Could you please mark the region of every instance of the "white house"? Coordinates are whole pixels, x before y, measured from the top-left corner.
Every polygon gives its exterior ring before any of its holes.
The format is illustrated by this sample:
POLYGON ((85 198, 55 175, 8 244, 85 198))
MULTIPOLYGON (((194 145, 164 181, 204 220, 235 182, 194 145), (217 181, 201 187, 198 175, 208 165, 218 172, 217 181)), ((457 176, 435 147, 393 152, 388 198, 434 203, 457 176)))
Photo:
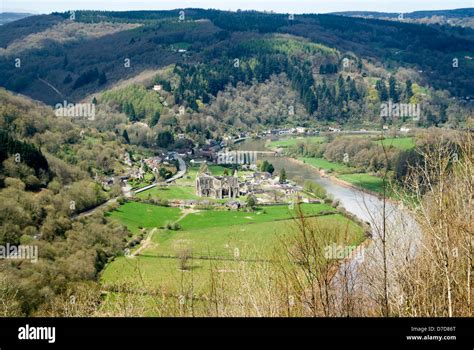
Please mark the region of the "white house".
POLYGON ((296 132, 300 134, 306 133, 306 128, 304 127, 296 127, 296 132))

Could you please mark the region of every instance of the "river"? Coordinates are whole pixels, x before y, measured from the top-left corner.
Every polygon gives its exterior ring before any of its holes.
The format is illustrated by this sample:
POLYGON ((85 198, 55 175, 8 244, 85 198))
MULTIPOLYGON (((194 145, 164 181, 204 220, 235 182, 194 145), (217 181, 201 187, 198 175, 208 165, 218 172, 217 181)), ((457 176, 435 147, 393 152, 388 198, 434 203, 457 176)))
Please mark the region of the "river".
MULTIPOLYGON (((383 209, 384 205, 383 200, 374 195, 366 193, 355 188, 341 185, 326 177, 321 177, 317 169, 305 164, 293 160, 287 157, 259 156, 259 160, 267 160, 275 166, 275 171, 279 172, 281 168, 285 168, 288 178, 294 180, 296 176, 305 180, 311 180, 321 185, 331 197, 339 201, 342 206, 361 220, 370 224, 372 229, 372 238, 369 244, 365 245, 363 256, 348 261, 340 267, 349 267, 353 274, 357 275, 353 288, 357 286, 372 299, 379 298, 383 261, 382 247, 383 227, 383 218, 385 217, 386 231, 386 253, 391 287, 390 291, 391 299, 399 300, 399 289, 397 285, 397 273, 407 260, 413 258, 419 246, 420 232, 417 224, 410 214, 395 202, 385 201, 385 216, 383 209)), ((269 151, 265 147, 266 140, 262 139, 256 140, 249 139, 233 147, 238 150, 253 151, 269 151)))
MULTIPOLYGON (((311 180, 319 184, 335 199, 339 200, 342 206, 347 210, 352 213, 365 222, 371 222, 375 212, 382 208, 383 203, 378 197, 358 190, 354 188, 343 186, 325 177, 321 177, 318 171, 314 168, 308 165, 296 162, 286 157, 278 157, 258 155, 258 160, 268 160, 275 168, 276 174, 284 167, 289 179, 301 178, 305 180, 311 180)), ((248 140, 236 145, 236 149, 248 151, 266 151, 265 144, 267 140, 260 139, 256 140, 248 140)), ((387 204, 389 212, 394 211, 394 205, 390 203, 387 204)))

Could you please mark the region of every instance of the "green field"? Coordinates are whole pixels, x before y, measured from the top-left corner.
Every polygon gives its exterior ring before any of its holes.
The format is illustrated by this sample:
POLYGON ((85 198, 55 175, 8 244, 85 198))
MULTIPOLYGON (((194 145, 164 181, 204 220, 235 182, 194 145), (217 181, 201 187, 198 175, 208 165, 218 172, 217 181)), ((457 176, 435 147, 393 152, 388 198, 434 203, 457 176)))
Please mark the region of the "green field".
POLYGON ((353 185, 370 191, 378 193, 382 193, 383 189, 383 182, 381 178, 376 176, 365 173, 350 173, 356 170, 355 169, 339 163, 329 161, 325 159, 321 158, 298 158, 301 160, 310 165, 319 169, 330 170, 334 172, 336 177, 353 185))
MULTIPOLYGON (((253 212, 218 210, 202 210, 195 212, 189 214, 180 221, 183 230, 192 230, 213 227, 218 227, 236 225, 242 225, 254 223, 259 223, 292 218, 296 215, 295 209, 291 209, 286 205, 261 207, 253 212)), ((155 227, 159 228, 164 226, 168 222, 173 222, 182 216, 182 210, 179 208, 160 206, 132 201, 122 205, 116 210, 108 214, 112 219, 117 220, 126 226, 131 232, 136 233, 142 228, 149 229, 155 227)), ((304 214, 310 216, 323 212, 334 212, 334 210, 329 204, 301 204, 301 208, 304 214)))
MULTIPOLYGON (((106 267, 101 276, 102 283, 106 285, 116 283, 128 282, 135 286, 144 283, 149 287, 160 288, 176 292, 182 288, 183 280, 192 279, 193 287, 198 293, 207 291, 209 287, 209 278, 212 264, 222 273, 232 275, 240 258, 247 263, 254 264, 269 258, 282 241, 282 236, 294 232, 294 222, 292 218, 296 211, 284 205, 261 208, 255 212, 203 210, 189 213, 179 222, 183 229, 176 231, 161 229, 155 231, 147 247, 136 257, 118 257, 106 267), (186 249, 192 256, 189 269, 184 271, 180 269, 179 254, 186 249)), ((159 218, 155 217, 152 221, 143 214, 150 210, 149 205, 141 203, 127 203, 119 210, 120 216, 115 212, 111 214, 131 229, 136 229, 139 221, 148 221, 139 225, 149 227, 154 223, 158 224, 177 219, 180 215, 180 210, 167 212, 162 210, 172 208, 156 207, 159 218)), ((334 228, 340 227, 341 234, 348 228, 350 244, 360 244, 364 237, 361 227, 340 214, 336 213, 306 219, 334 228)), ((301 208, 305 214, 310 215, 335 210, 327 204, 302 204, 301 208)), ((335 242, 342 237, 334 237, 335 242)))
POLYGON ((168 200, 176 199, 191 200, 200 198, 195 193, 195 189, 193 185, 183 186, 171 185, 169 186, 157 186, 149 190, 137 194, 137 197, 144 199, 152 198, 156 199, 156 198, 168 200))
POLYGON ((331 170, 333 171, 340 172, 342 171, 347 172, 354 171, 355 169, 347 166, 343 164, 329 161, 323 158, 316 158, 300 157, 298 159, 309 165, 310 165, 319 169, 331 170))
MULTIPOLYGON (((200 229, 210 227, 218 227, 234 225, 241 225, 266 222, 271 222, 277 220, 288 219, 293 218, 296 214, 296 210, 290 210, 288 205, 279 205, 277 206, 268 206, 262 207, 254 212, 234 211, 218 211, 208 210, 190 214, 185 217, 180 223, 184 230, 200 229)), ((329 204, 301 204, 301 209, 306 216, 315 215, 321 212, 333 212, 334 210, 329 204)))
POLYGON ((415 147, 415 141, 413 137, 402 137, 400 138, 387 138, 382 140, 374 141, 375 142, 380 145, 384 145, 388 147, 393 147, 402 150, 407 150, 411 149, 415 147))
MULTIPOLYGON (((238 247, 241 257, 246 258, 252 258, 256 253, 263 258, 269 256, 282 235, 291 231, 294 224, 293 220, 287 219, 288 220, 261 222, 245 224, 232 224, 228 225, 224 222, 220 225, 209 226, 200 228, 186 229, 179 231, 162 231, 153 236, 153 241, 157 243, 156 248, 152 252, 157 255, 176 255, 176 251, 180 244, 191 248, 194 256, 199 257, 216 257, 224 259, 230 259, 234 257, 234 249, 238 247)), ((333 227, 339 225, 343 226, 347 224, 355 231, 359 228, 356 224, 351 222, 340 214, 332 214, 315 218, 315 220, 328 223, 333 227)), ((360 237, 353 237, 357 241, 360 237)))
MULTIPOLYGON (((238 225, 201 229, 190 231, 170 231, 160 230, 153 236, 152 243, 142 254, 134 258, 118 257, 106 268, 101 277, 102 283, 129 282, 133 284, 139 284, 143 278, 147 285, 156 288, 161 287, 174 291, 179 291, 182 277, 187 278, 192 274, 194 288, 198 292, 204 292, 208 287, 211 263, 221 271, 231 274, 240 259, 248 263, 252 263, 271 258, 271 254, 279 246, 283 235, 292 233, 293 227, 293 220, 286 220, 281 222, 262 223, 243 226, 238 225), (188 271, 180 271, 178 255, 181 249, 189 249, 193 257, 188 271)), ((339 214, 335 214, 312 219, 333 227, 339 226, 342 233, 348 226, 351 244, 360 244, 363 240, 363 233, 361 227, 339 214)))
POLYGON ((139 232, 141 228, 149 229, 155 227, 163 227, 167 221, 176 221, 181 216, 181 212, 179 208, 175 208, 159 206, 144 203, 134 202, 127 202, 119 207, 118 209, 108 214, 110 218, 118 221, 125 225, 131 232, 135 234, 139 232))
POLYGON ((188 165, 186 173, 183 177, 179 179, 174 182, 174 185, 189 185, 194 186, 195 184, 195 180, 199 167, 189 167, 188 165))
POLYGON ((286 148, 297 145, 299 143, 324 143, 326 139, 324 136, 312 136, 308 137, 298 137, 280 140, 274 141, 269 142, 266 146, 272 149, 279 148, 286 148))
POLYGON ((383 182, 382 178, 364 173, 358 174, 346 174, 338 175, 337 177, 354 185, 373 192, 382 193, 383 191, 383 182))

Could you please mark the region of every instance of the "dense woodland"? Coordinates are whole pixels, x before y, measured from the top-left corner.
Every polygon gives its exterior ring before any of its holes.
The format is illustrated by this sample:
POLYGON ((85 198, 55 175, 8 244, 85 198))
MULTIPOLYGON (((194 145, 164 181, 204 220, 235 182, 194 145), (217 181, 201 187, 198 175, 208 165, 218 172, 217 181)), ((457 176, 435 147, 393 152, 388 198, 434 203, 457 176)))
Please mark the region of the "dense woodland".
POLYGON ((115 188, 106 193, 92 178, 97 169, 117 170, 120 166, 117 162, 121 146, 112 135, 90 131, 81 136, 81 129, 68 120, 55 117, 51 110, 23 98, 15 97, 4 91, 0 91, 0 123, 1 127, 0 142, 1 165, 0 170, 0 244, 35 244, 39 246, 40 262, 36 264, 26 262, 0 263, 0 282, 3 301, 8 300, 8 309, 2 309, 2 315, 29 315, 39 309, 47 310, 56 297, 77 283, 81 284, 96 279, 97 274, 109 259, 122 251, 127 234, 123 227, 108 222, 102 213, 86 218, 75 218, 76 214, 101 203, 111 196, 121 192, 115 188))
MULTIPOLYGON (((99 105, 107 105, 108 111, 124 114, 130 122, 143 121, 153 130, 143 130, 146 134, 151 133, 141 144, 152 144, 154 136, 163 129, 176 133, 200 134, 209 137, 219 137, 222 132, 255 130, 282 126, 319 126, 328 123, 377 126, 409 124, 415 126, 438 126, 463 127, 471 109, 469 102, 455 101, 446 93, 423 85, 417 72, 403 68, 391 73, 385 69, 353 55, 343 54, 326 46, 309 42, 301 38, 285 35, 265 35, 258 39, 252 38, 231 45, 224 50, 215 49, 206 51, 206 63, 190 64, 179 63, 167 67, 154 78, 154 83, 162 86, 163 90, 158 93, 151 90, 152 84, 138 85, 103 93, 99 105), (408 116, 394 117, 381 117, 381 103, 420 104, 421 118, 415 121, 408 116), (255 114, 258 101, 275 100, 273 96, 278 97, 278 116, 268 103, 259 103, 263 113, 255 114), (239 101, 238 109, 235 98, 240 92, 251 91, 253 95, 239 101)), ((193 135, 196 141, 202 141, 198 135, 193 135)))
MULTIPOLYGON (((268 14, 246 11, 236 13, 213 10, 186 9, 183 21, 179 21, 179 11, 98 12, 92 11, 76 12, 74 21, 84 24, 84 31, 98 21, 110 21, 119 25, 124 22, 138 24, 138 28, 124 30, 101 37, 94 36, 81 40, 74 40, 66 42, 46 41, 39 47, 20 46, 12 53, 2 55, 1 85, 15 91, 21 92, 50 103, 56 102, 59 98, 50 91, 40 93, 37 73, 72 99, 77 99, 91 91, 100 89, 94 76, 87 78, 88 72, 97 71, 110 82, 129 76, 147 67, 165 66, 171 63, 206 63, 210 53, 225 65, 224 57, 237 58, 246 53, 222 55, 229 48, 251 38, 257 38, 266 33, 287 33, 299 36, 344 52, 349 52, 376 62, 382 62, 390 71, 402 66, 421 71, 421 80, 437 89, 447 90, 455 96, 463 98, 472 96, 473 92, 468 79, 473 74, 474 64, 464 56, 472 56, 473 30, 469 28, 419 25, 415 24, 328 15, 301 15, 290 21, 287 15, 268 14), (189 55, 185 57, 169 49, 171 45, 185 42, 189 45, 189 55), (22 75, 18 74, 14 62, 15 57, 23 58, 22 75), (130 58, 131 66, 124 70, 124 58, 130 58), (64 84, 65 78, 70 75, 74 83, 64 84), (453 69, 453 58, 458 58, 458 69, 453 69), (206 19, 209 21, 195 21, 199 19, 206 19)), ((2 26, 0 33, 0 46, 5 49, 15 41, 54 26, 63 21, 70 21, 70 13, 34 16, 2 26)), ((210 87, 213 93, 216 87, 210 87)))

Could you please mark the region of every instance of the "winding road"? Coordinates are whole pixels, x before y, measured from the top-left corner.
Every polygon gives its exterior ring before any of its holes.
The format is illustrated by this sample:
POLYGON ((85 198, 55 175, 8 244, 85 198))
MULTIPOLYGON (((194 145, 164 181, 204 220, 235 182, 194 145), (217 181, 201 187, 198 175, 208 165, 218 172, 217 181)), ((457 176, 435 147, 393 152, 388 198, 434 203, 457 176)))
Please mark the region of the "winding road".
MULTIPOLYGON (((101 208, 106 207, 110 204, 115 203, 120 196, 109 199, 108 201, 107 201, 95 207, 82 212, 73 216, 73 219, 75 219, 91 215, 97 210, 101 208)), ((177 159, 179 163, 179 171, 172 177, 164 181, 166 183, 170 183, 178 179, 183 177, 187 172, 187 168, 186 164, 182 158, 177 156, 177 159)), ((132 193, 136 194, 143 192, 157 186, 158 182, 152 184, 135 191, 132 193)), ((123 194, 127 197, 131 196, 132 192, 129 187, 123 187, 123 194)))

